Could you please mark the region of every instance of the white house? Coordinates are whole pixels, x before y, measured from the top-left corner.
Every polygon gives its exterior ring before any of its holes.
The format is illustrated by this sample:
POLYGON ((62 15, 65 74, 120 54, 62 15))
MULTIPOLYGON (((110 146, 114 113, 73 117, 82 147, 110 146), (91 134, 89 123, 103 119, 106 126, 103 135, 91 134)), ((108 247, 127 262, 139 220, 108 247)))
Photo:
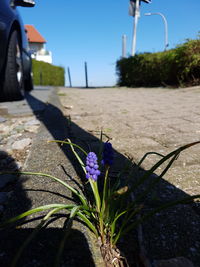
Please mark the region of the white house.
POLYGON ((52 53, 46 49, 45 44, 46 46, 46 41, 42 36, 35 28, 33 25, 25 25, 25 28, 27 35, 30 49, 32 58, 33 58, 39 61, 43 61, 52 64, 52 53))

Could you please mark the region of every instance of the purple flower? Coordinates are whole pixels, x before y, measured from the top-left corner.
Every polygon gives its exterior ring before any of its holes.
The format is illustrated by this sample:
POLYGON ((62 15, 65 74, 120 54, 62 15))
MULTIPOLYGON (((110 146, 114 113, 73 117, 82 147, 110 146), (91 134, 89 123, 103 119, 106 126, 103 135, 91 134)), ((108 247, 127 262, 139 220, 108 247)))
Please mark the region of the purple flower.
POLYGON ((86 178, 89 179, 91 178, 92 179, 95 181, 97 181, 99 174, 100 176, 100 171, 98 169, 99 167, 97 163, 97 157, 95 153, 93 152, 89 152, 86 159, 86 178))
POLYGON ((107 142, 105 143, 104 144, 103 155, 102 164, 104 165, 111 166, 113 163, 114 154, 112 146, 112 144, 108 142, 107 142))

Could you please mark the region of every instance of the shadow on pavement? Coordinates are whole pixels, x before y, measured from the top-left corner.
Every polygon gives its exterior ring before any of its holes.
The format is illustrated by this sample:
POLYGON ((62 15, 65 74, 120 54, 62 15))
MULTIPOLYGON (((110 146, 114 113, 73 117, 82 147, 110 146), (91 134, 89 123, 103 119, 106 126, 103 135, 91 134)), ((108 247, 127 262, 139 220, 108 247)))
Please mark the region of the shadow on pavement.
MULTIPOLYGON (((0 175, 0 194, 2 193, 6 193, 7 195, 7 199, 3 204, 4 210, 6 210, 6 217, 11 217, 30 208, 31 206, 31 201, 28 199, 25 191, 21 191, 21 188, 23 188, 23 184, 26 180, 26 178, 19 175, 6 174, 4 175, 0 175)), ((18 167, 16 163, 14 158, 11 157, 8 153, 4 151, 0 151, 0 172, 18 172, 18 167)))
MULTIPOLYGON (((39 266, 44 267, 49 266, 54 266, 59 246, 62 239, 65 233, 63 229, 55 228, 42 228, 34 240, 30 243, 28 248, 24 252, 18 262, 17 266, 23 266, 34 267, 39 266)), ((87 266, 95 267, 85 236, 79 231, 72 229, 68 237, 68 241, 65 245, 60 266, 66 266, 75 267, 80 266, 89 267, 87 266)), ((0 243, 1 249, 1 267, 9 267, 11 263, 11 259, 13 259, 13 255, 17 255, 16 254, 19 248, 27 238, 32 233, 33 229, 27 228, 29 229, 15 229, 4 231, 1 235, 0 243)))
MULTIPOLYGON (((195 203, 187 203, 189 204, 179 205, 175 208, 171 208, 167 211, 160 212, 153 217, 149 222, 144 224, 144 240, 150 258, 170 258, 180 256, 185 256, 189 258, 196 264, 200 264, 200 257, 199 252, 192 251, 191 248, 195 249, 200 242, 199 213, 199 206, 195 203)), ((35 113, 37 117, 46 128, 55 140, 62 140, 69 138, 75 143, 83 147, 87 150, 97 151, 100 144, 100 140, 81 128, 68 118, 66 118, 58 107, 49 103, 44 103, 29 94, 26 97, 27 102, 33 110, 36 105, 46 105, 43 113, 35 113)), ((144 211, 148 211, 167 201, 188 196, 186 193, 163 179, 162 178, 154 193, 149 195, 148 199, 144 204, 145 206, 144 211)), ((71 238, 69 238, 70 241, 66 243, 64 258, 67 264, 70 259, 76 260, 75 252, 85 248, 88 258, 88 265, 76 263, 78 265, 63 265, 66 266, 95 266, 91 259, 87 244, 84 236, 81 232, 73 231, 70 236, 76 236, 76 241, 81 241, 74 244, 71 252, 67 251, 71 243, 71 238)), ((126 257, 130 266, 134 266, 134 262, 133 255, 138 249, 134 242, 133 235, 129 235, 118 245, 126 257)), ((41 237, 45 236, 44 242, 41 242, 41 246, 45 247, 46 242, 50 244, 50 249, 56 248, 55 243, 51 244, 52 240, 57 240, 57 236, 62 235, 62 230, 49 228, 41 231, 41 237)), ((111 174, 113 180, 117 173, 130 160, 116 150, 115 152, 115 162, 111 174)), ((69 160, 80 177, 84 176, 74 156, 66 146, 59 146, 69 160)), ((22 230, 18 230, 14 229, 16 238, 22 242, 23 237, 27 235, 30 229, 22 230)), ((44 253, 40 253, 39 247, 36 246, 34 253, 37 252, 41 261, 41 255, 48 258, 47 247, 44 253)), ((145 171, 140 169, 132 179, 139 179, 145 171)), ((23 200, 25 208, 29 207, 31 203, 27 200, 23 200)), ((86 257, 82 258, 78 258, 80 262, 85 261, 86 257)), ((21 201, 21 196, 17 196, 16 201, 21 201)), ((148 183, 152 181, 155 177, 153 174, 148 183)), ((44 265, 28 265, 31 266, 46 266, 44 265)), ((132 164, 131 168, 135 168, 134 162, 132 164)), ((133 192, 138 195, 141 191, 133 192)), ((16 239, 13 244, 17 247, 16 239)), ((27 256, 32 253, 30 249, 27 256)), ((39 239, 37 244, 40 244, 39 239)), ((9 246, 7 242, 7 247, 9 246)), ((35 259, 37 260, 37 255, 35 259)))

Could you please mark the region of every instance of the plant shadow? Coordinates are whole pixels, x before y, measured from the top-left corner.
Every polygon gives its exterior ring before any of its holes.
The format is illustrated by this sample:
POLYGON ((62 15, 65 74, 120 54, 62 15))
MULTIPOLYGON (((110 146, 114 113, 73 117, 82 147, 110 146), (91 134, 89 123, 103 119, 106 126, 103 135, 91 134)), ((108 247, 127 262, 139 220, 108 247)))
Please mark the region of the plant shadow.
MULTIPOLYGON (((47 228, 45 229, 41 229, 34 239, 33 239, 29 245, 24 251, 19 260, 16 266, 28 266, 32 267, 39 266, 43 267, 46 266, 54 266, 58 251, 58 248, 65 232, 63 229, 55 228, 47 228)), ((83 266, 88 266, 95 267, 89 248, 87 241, 84 235, 79 230, 72 229, 69 234, 68 239, 71 241, 66 242, 63 252, 61 261, 59 266, 68 266, 72 267, 83 266)), ((1 232, 1 238, 0 242, 1 252, 1 266, 6 267, 11 266, 11 262, 18 251, 19 248, 23 243, 32 233, 33 229, 28 228, 24 229, 10 229, 6 231, 1 232)))

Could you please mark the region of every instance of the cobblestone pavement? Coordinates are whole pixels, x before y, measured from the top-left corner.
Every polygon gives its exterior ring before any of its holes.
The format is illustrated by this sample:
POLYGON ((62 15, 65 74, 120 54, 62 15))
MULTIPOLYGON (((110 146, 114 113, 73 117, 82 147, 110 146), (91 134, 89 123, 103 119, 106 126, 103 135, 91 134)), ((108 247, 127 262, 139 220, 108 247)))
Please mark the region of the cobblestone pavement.
MULTIPOLYGON (((135 89, 118 88, 88 89, 60 89, 60 98, 65 110, 65 114, 71 117, 71 120, 87 131, 92 133, 98 137, 101 129, 111 138, 115 149, 121 153, 129 155, 137 162, 147 151, 154 151, 165 154, 179 147, 188 143, 200 140, 200 111, 199 107, 200 97, 200 87, 192 87, 194 88, 176 89, 135 89)), ((200 193, 199 166, 199 160, 200 146, 196 146, 183 153, 179 158, 174 165, 177 168, 173 168, 166 177, 168 181, 173 183, 176 187, 180 187, 189 194, 200 193)), ((146 168, 150 167, 158 158, 152 155, 143 166, 146 168)))
MULTIPOLYGON (((184 88, 185 89, 142 88, 138 89, 126 88, 94 88, 88 89, 74 88, 68 89, 60 87, 59 94, 64 109, 65 115, 71 119, 73 132, 73 123, 79 126, 87 132, 99 137, 101 128, 110 139, 116 151, 129 156, 136 162, 147 152, 154 151, 164 154, 171 152, 180 146, 188 143, 200 140, 200 111, 199 107, 200 97, 200 87, 184 88)), ((151 256, 166 258, 180 256, 185 256, 193 260, 196 266, 200 266, 200 215, 198 203, 189 205, 183 205, 179 206, 175 209, 171 209, 168 213, 164 212, 158 213, 154 220, 150 221, 144 228, 144 234, 147 241, 146 245, 151 256)), ((168 200, 200 193, 199 161, 200 145, 189 149, 182 153, 162 181, 158 191, 158 199, 162 203, 168 200)), ((158 156, 150 156, 142 166, 146 169, 158 160, 158 156)), ((151 202, 151 207, 156 203, 151 202)))
MULTIPOLYGON (((45 88, 37 88, 30 94, 27 95, 25 99, 21 101, 9 102, 4 102, 0 103, 0 171, 18 171, 23 167, 31 148, 32 142, 35 137, 39 127, 41 123, 40 122, 39 117, 43 112, 45 108, 45 104, 52 89, 47 87, 45 88), (35 100, 38 96, 41 100, 40 104, 37 100, 35 100)), ((5 175, 1 176, 0 185, 0 215, 4 210, 4 204, 7 200, 9 195, 11 195, 12 191, 10 184, 15 179, 13 176, 5 175)))

